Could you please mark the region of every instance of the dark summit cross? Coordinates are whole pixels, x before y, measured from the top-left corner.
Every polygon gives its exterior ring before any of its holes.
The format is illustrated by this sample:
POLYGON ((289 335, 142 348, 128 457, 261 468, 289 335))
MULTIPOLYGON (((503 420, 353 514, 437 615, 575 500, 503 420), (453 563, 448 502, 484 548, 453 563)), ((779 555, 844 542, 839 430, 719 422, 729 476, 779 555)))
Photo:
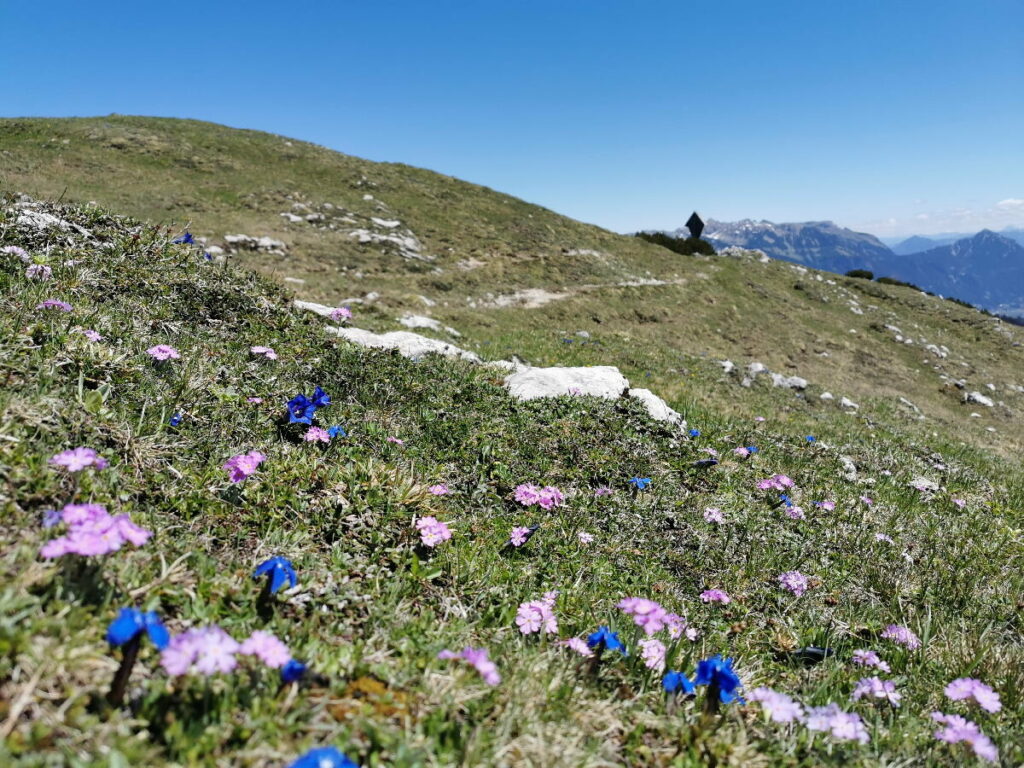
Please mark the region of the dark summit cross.
POLYGON ((696 212, 693 212, 687 221, 685 226, 689 229, 691 237, 696 239, 700 238, 704 228, 704 223, 696 212))

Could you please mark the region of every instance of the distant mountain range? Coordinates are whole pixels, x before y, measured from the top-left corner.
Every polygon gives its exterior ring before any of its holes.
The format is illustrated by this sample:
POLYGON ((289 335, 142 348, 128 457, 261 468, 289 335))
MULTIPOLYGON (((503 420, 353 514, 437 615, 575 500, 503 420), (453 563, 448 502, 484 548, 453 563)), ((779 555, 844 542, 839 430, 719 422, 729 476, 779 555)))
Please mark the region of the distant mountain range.
MULTIPOLYGON (((1007 229, 1000 233, 984 230, 974 235, 943 234, 929 237, 914 236, 888 246, 875 236, 841 227, 829 221, 778 224, 747 219, 736 222, 723 222, 712 219, 707 222, 703 237, 719 248, 733 246, 761 250, 771 257, 841 274, 853 269, 868 269, 876 275, 896 278, 941 295, 955 297, 990 310, 1016 314, 1024 312, 1024 229, 1007 229)), ((689 232, 681 227, 669 234, 685 237, 689 232)))

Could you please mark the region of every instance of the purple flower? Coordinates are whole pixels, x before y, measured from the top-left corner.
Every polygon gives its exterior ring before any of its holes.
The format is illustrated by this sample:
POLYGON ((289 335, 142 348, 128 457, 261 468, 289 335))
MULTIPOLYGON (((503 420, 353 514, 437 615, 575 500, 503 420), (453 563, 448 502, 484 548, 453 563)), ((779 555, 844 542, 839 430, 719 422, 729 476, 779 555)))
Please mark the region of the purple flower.
POLYGON ((645 634, 650 636, 664 629, 666 625, 667 612, 658 602, 644 598, 630 597, 621 600, 617 607, 625 613, 632 616, 636 625, 642 628, 645 634))
POLYGON ((558 634, 558 624, 553 612, 554 598, 550 599, 535 600, 521 603, 517 611, 515 622, 522 634, 528 634, 542 632, 548 634, 558 634))
POLYGON ((238 653, 244 655, 254 655, 267 666, 275 669, 282 667, 291 660, 291 655, 286 645, 272 634, 261 630, 253 631, 249 638, 244 641, 238 649, 238 653))
POLYGON ((111 516, 102 505, 94 504, 68 505, 62 510, 61 517, 67 527, 67 535, 46 542, 40 549, 40 556, 48 559, 70 554, 85 556, 99 556, 119 550, 126 542, 139 547, 152 536, 152 532, 135 525, 127 514, 111 516))
POLYGON ((657 639, 649 638, 639 641, 641 659, 647 668, 660 672, 664 671, 667 647, 657 639))
POLYGON ((823 502, 814 501, 815 506, 828 511, 834 511, 836 506, 834 501, 821 501, 823 502))
POLYGON ((882 638, 889 639, 905 647, 910 650, 915 650, 921 647, 922 643, 916 634, 907 627, 899 625, 891 624, 886 626, 881 635, 882 638))
POLYGON ((254 450, 246 454, 237 455, 229 459, 221 468, 230 473, 229 478, 230 482, 235 483, 241 482, 255 473, 259 465, 268 458, 263 453, 254 450))
POLYGON ((849 741, 854 740, 866 745, 870 739, 866 729, 858 714, 843 712, 835 702, 823 707, 813 707, 807 709, 806 725, 809 730, 827 732, 835 741, 849 741))
POLYGON ((882 533, 875 533, 874 537, 876 541, 885 542, 891 544, 895 544, 894 540, 886 534, 882 533))
POLYGON ((949 715, 934 711, 931 715, 933 720, 944 727, 934 733, 934 738, 951 744, 964 743, 971 747, 976 755, 991 762, 996 762, 998 758, 998 750, 992 742, 980 729, 975 723, 957 715, 949 715))
POLYGON ((600 487, 595 490, 594 495, 596 497, 609 496, 613 494, 613 490, 609 487, 600 487))
POLYGON ((215 625, 203 628, 191 629, 172 638, 169 644, 161 653, 161 664, 169 675, 175 676, 196 673, 207 676, 217 673, 226 673, 234 670, 237 665, 235 654, 240 652, 241 646, 222 629, 215 625))
POLYGON ((972 678, 958 678, 947 685, 944 690, 946 696, 953 700, 967 700, 972 699, 983 709, 991 713, 998 713, 1002 708, 999 695, 991 687, 979 680, 972 678))
POLYGON ((766 687, 759 687, 750 691, 746 696, 748 701, 760 703, 764 711, 773 722, 779 723, 802 722, 804 718, 803 708, 799 703, 787 695, 766 687))
POLYGON ((88 340, 92 342, 98 342, 102 340, 103 336, 98 332, 94 330, 90 329, 84 329, 80 331, 86 338, 88 340))
POLYGON ((496 686, 502 681, 496 666, 488 657, 488 651, 484 648, 475 648, 468 646, 458 653, 445 649, 438 654, 437 659, 462 659, 474 666, 487 685, 496 686))
POLYGON ((588 658, 594 656, 593 652, 582 638, 574 637, 561 641, 561 644, 567 647, 582 656, 588 658))
POLYGON ((966 501, 961 498, 952 498, 952 503, 956 505, 958 508, 963 509, 966 505, 966 501))
POLYGON ((275 360, 279 357, 272 347, 256 345, 250 347, 250 353, 257 355, 261 355, 270 360, 275 360))
POLYGON ((707 507, 703 514, 703 517, 706 522, 712 523, 723 524, 725 521, 724 515, 720 509, 716 507, 707 507))
POLYGON ((899 706, 901 695, 896 689, 894 682, 875 677, 863 678, 858 681, 851 695, 851 699, 855 701, 865 697, 885 699, 895 707, 899 706))
POLYGON ((558 488, 551 486, 539 488, 531 484, 521 484, 514 490, 514 497, 516 501, 525 506, 540 505, 544 510, 549 510, 564 503, 564 496, 558 488))
POLYGON ((387 442, 399 445, 400 446, 404 446, 405 441, 396 437, 390 436, 386 438, 387 442))
POLYGON ((777 474, 757 482, 756 487, 761 490, 766 490, 771 489, 781 491, 794 486, 794 481, 786 475, 781 474, 777 474))
POLYGON ((70 304, 56 299, 47 299, 36 306, 36 309, 49 310, 58 310, 67 313, 71 312, 73 308, 70 304))
POLYGON ((328 432, 320 427, 310 426, 305 434, 303 439, 308 442, 317 442, 330 443, 330 436, 328 432))
POLYGON ((700 595, 700 599, 705 603, 718 603, 727 604, 731 602, 730 596, 722 590, 715 589, 704 590, 700 595))
POLYGON ((528 527, 519 526, 512 529, 509 543, 514 547, 520 547, 527 542, 531 535, 531 529, 528 527))
POLYGON ((108 467, 108 462, 104 459, 93 449, 85 447, 79 447, 72 449, 67 449, 53 456, 48 463, 66 468, 69 472, 77 472, 91 466, 99 470, 108 467))
POLYGON ((352 311, 347 307, 339 307, 334 309, 329 313, 329 317, 336 322, 343 322, 352 318, 352 311))
POLYGON ((449 494, 449 487, 445 484, 444 483, 433 485, 428 487, 428 492, 436 496, 441 496, 449 494))
POLYGON ((29 262, 31 258, 27 251, 18 246, 12 245, 0 247, 0 253, 10 254, 16 256, 24 262, 29 262))
POLYGON ((873 501, 870 497, 861 495, 863 496, 859 497, 862 502, 868 506, 873 505, 873 501))
POLYGON ((41 281, 49 280, 52 276, 52 270, 49 266, 37 264, 34 264, 27 267, 25 271, 26 278, 41 281))
POLYGON ((446 523, 441 522, 432 516, 425 516, 416 521, 416 526, 420 533, 422 545, 433 548, 444 541, 451 539, 452 533, 446 523))
POLYGON ((669 636, 673 639, 678 639, 685 634, 688 640, 694 642, 698 636, 698 631, 694 628, 689 626, 685 618, 674 613, 667 613, 664 618, 665 623, 669 636))
POLYGON ((41 523, 43 528, 46 529, 54 527, 61 522, 62 516, 60 511, 53 509, 43 511, 42 515, 42 519, 41 523))
POLYGON ((175 348, 165 344, 158 344, 146 350, 146 353, 150 355, 154 360, 161 361, 166 361, 170 359, 180 359, 180 354, 175 348))
POLYGON ((789 571, 779 575, 778 580, 781 586, 789 591, 796 596, 802 596, 808 588, 809 584, 807 576, 798 571, 789 571))
POLYGON ((593 542, 595 538, 592 533, 582 531, 577 534, 578 539, 581 544, 589 544, 593 542))
POLYGON ((873 667, 887 673, 891 672, 890 666, 878 656, 875 651, 863 650, 855 650, 852 655, 852 662, 862 666, 873 667))
POLYGON ((785 514, 790 518, 796 520, 801 520, 805 519, 805 514, 801 506, 797 506, 787 505, 784 510, 785 514))
POLYGON ((733 449, 733 453, 741 458, 747 458, 750 454, 750 450, 745 447, 741 446, 733 449))

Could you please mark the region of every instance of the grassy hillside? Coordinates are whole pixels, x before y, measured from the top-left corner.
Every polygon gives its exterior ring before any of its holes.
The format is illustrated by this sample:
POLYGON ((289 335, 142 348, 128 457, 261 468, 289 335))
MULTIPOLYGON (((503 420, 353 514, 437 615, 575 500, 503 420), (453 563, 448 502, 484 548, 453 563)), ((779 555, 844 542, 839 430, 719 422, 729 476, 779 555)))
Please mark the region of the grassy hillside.
MULTIPOLYGON (((247 271, 208 262, 161 228, 115 218, 98 208, 6 204, 0 210, 0 576, 0 762, 6 765, 287 765, 308 748, 334 745, 364 766, 881 765, 942 766, 971 759, 964 745, 938 741, 930 712, 962 714, 978 724, 1006 766, 1024 762, 1024 646, 1021 635, 1024 479, 1014 466, 939 435, 926 443, 831 408, 795 415, 779 390, 718 384, 747 405, 723 409, 698 397, 682 400, 695 437, 651 421, 635 403, 570 396, 519 403, 507 397, 493 368, 429 357, 416 362, 331 339, 316 316, 298 314, 279 287, 247 271), (215 624, 239 642, 257 630, 272 632, 310 670, 301 682, 282 684, 278 670, 250 656, 213 655, 227 671, 175 676, 146 639, 117 706, 106 700, 123 652, 104 641, 109 624, 126 606, 155 611, 173 635, 215 624), (692 675, 699 659, 730 655, 748 701, 709 709, 707 685, 694 698, 665 696, 656 659, 649 668, 639 645, 646 635, 617 605, 627 597, 649 598, 686 619, 695 639, 658 629, 650 638, 665 647, 667 668, 692 675), (48 512, 88 502, 125 515, 153 536, 105 555, 41 556, 74 526, 48 512), (835 702, 861 730, 828 732, 770 721, 753 691, 767 685, 810 708, 835 702), (288 423, 285 401, 319 386, 331 397, 312 423, 345 428, 327 443, 305 441, 306 425, 288 423), (628 654, 606 651, 595 664, 557 641, 594 633, 600 624, 618 632, 628 654), (291 559, 298 584, 266 599, 252 570, 272 555, 291 559), (556 634, 523 634, 516 624, 520 605, 552 592, 556 634), (977 677, 1000 695, 1000 712, 943 695, 948 682, 977 677), (486 679, 464 662, 438 659, 440 651, 486 647, 502 680, 486 679), (566 499, 547 510, 515 500, 520 483, 559 487, 566 499), (78 445, 93 449, 107 466, 70 472, 51 458, 78 445), (432 548, 422 544, 415 522, 428 515, 449 524, 452 537, 432 548), (900 699, 852 698, 860 679, 876 675, 892 683, 900 699), (224 462, 253 450, 267 457, 250 477, 233 484, 224 462), (787 493, 803 519, 757 483, 780 472, 796 481, 787 493), (922 642, 914 650, 887 638, 887 625, 907 626, 922 642), (793 570, 809 577, 802 597, 784 589, 778 577, 793 570), (876 650, 889 672, 853 664, 857 650, 876 650), (506 546, 514 526, 540 526, 524 547, 506 546), (161 344, 175 348, 180 357, 157 363, 147 351, 161 344), (817 441, 808 441, 792 419, 813 417, 817 441), (701 600, 710 588, 728 592, 728 605, 701 600), (823 659, 799 651, 809 645, 830 650, 823 659), (250 351, 256 345, 276 349, 276 360, 250 351), (713 448, 722 463, 698 469, 713 448), (745 459, 732 452, 739 445, 759 448, 745 459), (643 491, 629 481, 651 478, 643 491)), ((653 358, 623 337, 609 336, 606 344, 641 369, 653 358)), ((702 263, 710 286, 740 262, 702 263)), ((584 357, 601 347, 573 343, 557 350, 584 357)), ((709 369, 693 369, 696 388, 712 386, 709 369)))
POLYGON ((574 361, 615 365, 683 409, 700 400, 748 417, 768 403, 782 403, 795 429, 810 429, 845 396, 859 404, 867 424, 914 435, 923 443, 941 437, 1012 457, 1024 449, 1024 331, 955 304, 902 287, 878 285, 795 268, 786 263, 714 257, 682 257, 653 245, 589 226, 479 186, 409 166, 370 162, 284 137, 185 120, 112 116, 101 119, 0 119, 0 181, 5 189, 81 201, 93 200, 131 214, 184 227, 222 246, 226 234, 275 237, 287 244, 286 256, 241 252, 228 258, 284 282, 296 297, 336 305, 348 298, 377 297, 358 306, 358 325, 375 330, 396 330, 405 314, 427 315, 462 334, 423 332, 458 343, 488 358, 516 356, 529 361, 574 361), (802 376, 812 384, 806 395, 765 391, 764 376, 751 397, 738 387, 743 376, 723 377, 713 360, 729 358, 741 367, 755 360, 782 374, 802 376), (992 399, 993 407, 963 403, 971 390, 992 399), (415 238, 418 252, 380 237, 415 238), (825 390, 836 395, 831 404, 818 399, 825 390))

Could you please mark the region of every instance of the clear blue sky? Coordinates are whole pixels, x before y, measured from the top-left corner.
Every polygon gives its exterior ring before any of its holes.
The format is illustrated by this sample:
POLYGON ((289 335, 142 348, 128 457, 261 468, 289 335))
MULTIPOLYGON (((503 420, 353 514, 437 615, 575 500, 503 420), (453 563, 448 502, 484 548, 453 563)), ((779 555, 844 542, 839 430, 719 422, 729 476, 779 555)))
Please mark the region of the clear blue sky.
POLYGON ((779 221, 827 219, 883 235, 1024 225, 1024 2, 1020 0, 667 0, 461 0, 326 2, 20 2, 0 0, 0 115, 9 116, 132 114, 190 117, 294 136, 371 159, 408 162, 487 185, 615 230, 680 226, 693 208, 715 219, 764 218, 779 221))

